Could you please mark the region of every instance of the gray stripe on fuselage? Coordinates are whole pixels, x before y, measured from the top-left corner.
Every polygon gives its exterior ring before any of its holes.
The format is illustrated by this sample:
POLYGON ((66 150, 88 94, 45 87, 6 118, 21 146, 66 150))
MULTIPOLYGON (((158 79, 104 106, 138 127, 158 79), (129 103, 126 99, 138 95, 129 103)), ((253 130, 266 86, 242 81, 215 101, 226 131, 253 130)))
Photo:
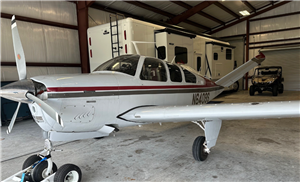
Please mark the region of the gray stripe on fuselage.
POLYGON ((176 89, 154 90, 136 90, 116 91, 103 91, 99 92, 89 91, 80 92, 56 93, 51 93, 53 92, 48 93, 48 98, 63 98, 82 97, 88 97, 107 96, 111 96, 130 95, 135 95, 154 94, 167 94, 186 93, 206 92, 209 92, 219 90, 225 88, 221 86, 215 86, 217 87, 206 88, 178 89, 174 90, 176 89))

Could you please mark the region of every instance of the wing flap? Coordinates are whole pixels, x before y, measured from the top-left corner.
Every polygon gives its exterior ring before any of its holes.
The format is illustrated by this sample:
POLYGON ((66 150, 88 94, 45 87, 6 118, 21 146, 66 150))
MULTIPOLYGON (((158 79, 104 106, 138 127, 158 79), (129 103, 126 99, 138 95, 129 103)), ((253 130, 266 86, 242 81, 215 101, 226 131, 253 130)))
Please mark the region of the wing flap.
POLYGON ((130 122, 143 123, 169 122, 195 121, 207 118, 216 118, 222 120, 252 119, 282 118, 295 117, 299 117, 300 113, 300 101, 283 101, 279 102, 271 102, 249 103, 220 104, 193 105, 181 106, 152 106, 136 108, 122 114, 118 116, 120 118, 130 122))

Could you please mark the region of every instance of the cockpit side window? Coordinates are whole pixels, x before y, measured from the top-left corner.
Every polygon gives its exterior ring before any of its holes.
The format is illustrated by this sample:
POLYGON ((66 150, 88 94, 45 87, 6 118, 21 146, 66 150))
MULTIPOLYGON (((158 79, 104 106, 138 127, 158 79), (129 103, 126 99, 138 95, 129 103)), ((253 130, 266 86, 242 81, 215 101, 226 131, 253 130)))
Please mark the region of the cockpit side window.
POLYGON ((178 66, 170 64, 167 64, 169 69, 170 78, 172 82, 182 82, 182 77, 181 72, 178 66))
POLYGON ((166 70, 164 65, 163 62, 157 59, 153 58, 145 58, 143 66, 141 71, 140 78, 141 80, 158 81, 165 82, 167 81, 166 70))
POLYGON ((95 69, 94 71, 115 71, 120 72, 134 76, 136 72, 136 70, 140 56, 138 55, 124 55, 111 59, 108 61, 104 63, 95 69))
POLYGON ((183 69, 183 70, 185 77, 185 81, 188 83, 196 83, 196 76, 192 73, 185 69, 183 69))

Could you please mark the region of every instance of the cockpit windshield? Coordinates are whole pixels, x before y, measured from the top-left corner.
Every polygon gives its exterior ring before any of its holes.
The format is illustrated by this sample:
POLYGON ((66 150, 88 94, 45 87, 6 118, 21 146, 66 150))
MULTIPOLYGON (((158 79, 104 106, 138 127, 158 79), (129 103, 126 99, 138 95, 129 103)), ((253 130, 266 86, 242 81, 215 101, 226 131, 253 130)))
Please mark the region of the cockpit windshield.
POLYGON ((124 55, 111 59, 106 62, 102 64, 93 71, 115 71, 120 72, 134 76, 136 72, 136 70, 140 56, 138 55, 124 55))

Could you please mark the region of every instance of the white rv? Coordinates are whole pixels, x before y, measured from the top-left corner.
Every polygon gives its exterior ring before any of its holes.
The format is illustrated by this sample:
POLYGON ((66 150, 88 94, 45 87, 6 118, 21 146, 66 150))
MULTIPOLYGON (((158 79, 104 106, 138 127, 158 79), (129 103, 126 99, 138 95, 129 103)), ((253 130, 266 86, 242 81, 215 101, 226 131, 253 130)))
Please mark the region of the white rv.
MULTIPOLYGON (((175 63, 186 64, 193 68, 206 77, 215 81, 222 77, 234 69, 234 49, 235 47, 226 42, 204 36, 193 34, 186 32, 168 28, 158 25, 130 18, 119 20, 89 28, 87 33, 88 37, 90 68, 91 73, 97 66, 110 59, 119 55, 130 54, 137 54, 136 50, 133 43, 134 41, 153 42, 151 43, 138 43, 138 48, 141 55, 156 57, 164 60, 171 61, 175 58, 175 63)), ((229 88, 231 89, 238 90, 238 82, 229 88)))

